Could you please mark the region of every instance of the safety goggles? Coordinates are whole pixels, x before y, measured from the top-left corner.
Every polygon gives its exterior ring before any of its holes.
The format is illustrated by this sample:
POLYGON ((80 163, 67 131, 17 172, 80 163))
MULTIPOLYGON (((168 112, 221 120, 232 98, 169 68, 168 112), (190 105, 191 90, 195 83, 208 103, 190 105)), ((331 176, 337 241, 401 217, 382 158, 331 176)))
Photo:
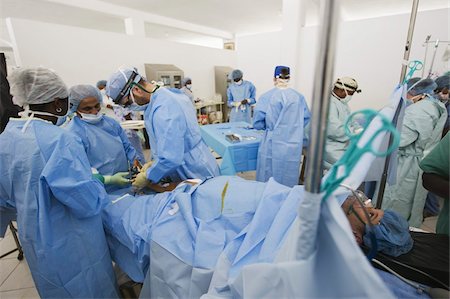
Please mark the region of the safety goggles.
POLYGON ((138 82, 141 78, 141 76, 136 72, 134 70, 124 86, 116 97, 117 98, 113 99, 114 103, 119 104, 123 104, 123 101, 122 101, 126 95, 128 95, 131 89, 137 82, 134 82, 137 80, 138 82))

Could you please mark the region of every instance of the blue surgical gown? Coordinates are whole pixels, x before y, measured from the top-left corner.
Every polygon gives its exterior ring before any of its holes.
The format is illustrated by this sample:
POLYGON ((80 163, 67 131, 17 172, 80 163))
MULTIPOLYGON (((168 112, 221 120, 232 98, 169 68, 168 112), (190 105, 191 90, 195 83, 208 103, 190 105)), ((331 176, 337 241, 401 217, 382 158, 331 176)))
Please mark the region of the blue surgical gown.
POLYGON ((132 164, 134 160, 138 158, 137 152, 130 143, 124 131, 118 122, 104 115, 101 121, 95 124, 88 123, 75 116, 66 128, 73 133, 81 138, 84 148, 90 163, 91 167, 96 168, 101 175, 112 175, 118 172, 124 172, 128 171, 128 161, 132 164))
POLYGON ((256 103, 256 90, 254 85, 250 82, 244 80, 242 84, 240 85, 233 83, 229 86, 227 90, 228 106, 231 109, 230 114, 230 122, 236 122, 243 121, 251 124, 251 105, 256 103), (236 102, 239 103, 246 98, 249 102, 245 105, 237 108, 232 104, 236 102), (243 107, 243 109, 240 108, 243 107))
POLYGON ((178 89, 161 88, 152 95, 150 103, 145 112, 145 124, 149 138, 152 153, 152 157, 155 161, 151 167, 147 170, 147 178, 153 182, 158 182, 163 178, 169 177, 174 181, 184 180, 190 178, 198 178, 203 179, 219 175, 219 169, 214 157, 202 139, 195 112, 189 99, 183 92, 178 89))
POLYGON ((254 119, 253 125, 255 129, 265 130, 258 151, 258 155, 256 175, 256 180, 266 182, 271 176, 279 183, 291 187, 298 184, 301 154, 304 141, 304 129, 309 122, 310 118, 310 112, 303 96, 293 89, 289 88, 286 89, 274 88, 260 96, 255 108, 254 119))
POLYGON ((112 262, 104 233, 100 212, 108 202, 106 193, 101 183, 91 177, 90 166, 80 139, 72 134, 48 122, 36 119, 31 121, 26 130, 21 132, 26 120, 11 119, 5 130, 0 136, 0 206, 11 206, 16 208, 19 238, 37 290, 42 298, 117 298, 112 262))

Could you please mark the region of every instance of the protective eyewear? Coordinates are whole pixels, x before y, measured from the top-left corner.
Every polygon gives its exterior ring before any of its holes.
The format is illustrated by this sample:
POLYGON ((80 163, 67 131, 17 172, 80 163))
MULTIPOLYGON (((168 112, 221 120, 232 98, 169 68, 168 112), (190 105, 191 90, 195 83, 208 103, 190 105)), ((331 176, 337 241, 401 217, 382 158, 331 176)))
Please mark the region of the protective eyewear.
POLYGON ((136 82, 135 81, 138 76, 140 81, 140 75, 136 72, 134 70, 124 86, 116 97, 117 98, 113 99, 114 103, 119 104, 123 104, 123 100, 125 96, 129 93, 134 84, 138 83, 136 82))

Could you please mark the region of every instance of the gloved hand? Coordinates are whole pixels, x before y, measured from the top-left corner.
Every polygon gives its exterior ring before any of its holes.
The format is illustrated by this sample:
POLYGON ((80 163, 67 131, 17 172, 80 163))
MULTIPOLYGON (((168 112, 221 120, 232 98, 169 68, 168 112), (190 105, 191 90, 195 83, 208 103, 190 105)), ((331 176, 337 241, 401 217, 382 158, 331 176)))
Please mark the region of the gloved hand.
POLYGON ((248 99, 245 99, 240 102, 242 103, 240 104, 245 105, 249 103, 248 99))
MULTIPOLYGON (((142 189, 144 188, 151 183, 147 178, 146 173, 146 171, 141 171, 132 182, 132 186, 136 189, 142 189)), ((145 165, 144 166, 145 168, 145 165)))
POLYGON ((152 166, 153 162, 154 161, 150 161, 146 163, 145 163, 140 170, 140 172, 145 172, 145 174, 147 170, 152 166))
POLYGON ((126 178, 125 178, 128 174, 128 172, 119 172, 111 176, 104 176, 105 184, 106 185, 110 185, 125 186, 129 184, 130 182, 130 180, 126 178))
POLYGON ((232 102, 232 105, 237 108, 238 107, 241 105, 241 102, 239 102, 235 101, 237 102, 232 102))

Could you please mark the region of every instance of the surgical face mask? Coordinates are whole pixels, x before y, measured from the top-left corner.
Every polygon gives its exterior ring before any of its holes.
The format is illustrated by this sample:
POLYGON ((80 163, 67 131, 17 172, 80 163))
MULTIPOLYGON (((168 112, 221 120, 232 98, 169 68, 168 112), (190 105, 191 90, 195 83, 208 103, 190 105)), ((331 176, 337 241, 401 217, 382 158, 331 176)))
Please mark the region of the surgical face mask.
POLYGON ((346 97, 340 100, 342 101, 340 102, 347 103, 352 99, 352 95, 349 95, 346 89, 344 87, 345 94, 346 92, 346 97))
POLYGON ((289 79, 285 79, 277 78, 275 84, 276 87, 282 89, 288 88, 289 81, 290 81, 289 79))
POLYGON ((103 113, 102 115, 100 112, 96 114, 88 114, 77 112, 81 115, 81 119, 86 122, 91 124, 95 124, 99 122, 100 122, 103 117, 103 113))
POLYGON ((58 117, 57 121, 55 125, 57 126, 61 126, 62 125, 66 122, 67 118, 67 115, 60 117, 58 115, 58 117))
POLYGON ((55 125, 60 126, 65 123, 67 116, 68 112, 68 110, 66 114, 62 116, 47 112, 37 111, 30 110, 29 107, 26 107, 24 112, 18 113, 23 117, 25 117, 29 116, 28 120, 23 127, 21 131, 25 132, 31 120, 35 118, 35 115, 43 115, 55 117, 57 118, 55 125))
POLYGON ((240 80, 234 83, 237 85, 241 85, 243 82, 242 78, 241 80, 240 80))
POLYGON ((133 111, 145 111, 148 105, 148 104, 143 105, 139 105, 134 102, 128 106, 129 109, 133 111))
POLYGON ((186 84, 186 87, 190 90, 191 90, 192 84, 186 84))
POLYGON ((100 89, 100 93, 103 95, 106 95, 106 89, 105 88, 101 90, 100 89))
POLYGON ((347 95, 344 99, 341 99, 341 102, 346 103, 348 103, 352 98, 352 96, 351 95, 347 95))

